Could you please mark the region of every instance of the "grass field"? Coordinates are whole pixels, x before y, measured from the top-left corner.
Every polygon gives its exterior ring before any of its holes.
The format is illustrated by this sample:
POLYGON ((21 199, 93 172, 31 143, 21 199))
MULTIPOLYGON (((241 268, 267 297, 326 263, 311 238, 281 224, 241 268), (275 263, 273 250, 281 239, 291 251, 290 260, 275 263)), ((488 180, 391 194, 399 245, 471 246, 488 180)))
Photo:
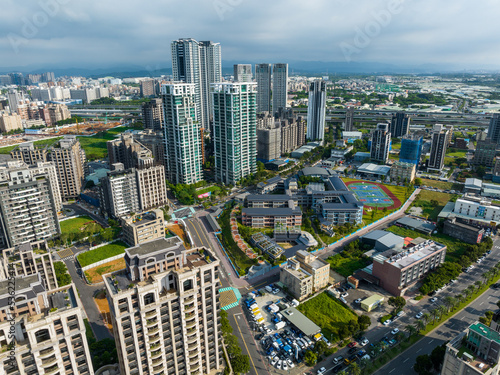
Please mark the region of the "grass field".
MULTIPOLYGON (((455 150, 455 152, 448 152, 447 151, 446 156, 450 157, 461 158, 459 157, 464 157, 465 159, 467 152, 467 150, 455 150)), ((450 149, 449 149, 447 150, 452 150, 450 149)))
POLYGON ((212 192, 212 194, 216 194, 215 195, 219 193, 221 189, 217 186, 212 186, 210 187, 209 187, 202 189, 196 191, 196 196, 198 196, 205 193, 210 192, 212 192))
POLYGON ((337 333, 340 325, 349 323, 350 320, 357 320, 357 316, 353 312, 346 308, 326 292, 324 292, 299 305, 297 309, 319 326, 321 327, 323 335, 329 340, 338 341, 337 333))
POLYGON ((462 190, 464 186, 463 184, 452 183, 448 182, 429 179, 421 178, 422 182, 422 186, 423 185, 436 188, 443 190, 451 190, 462 191, 462 190))
POLYGON ((65 220, 60 222, 61 231, 63 234, 78 233, 82 232, 82 228, 84 227, 86 223, 92 222, 93 224, 94 220, 88 216, 81 216, 76 218, 65 220))
POLYGON ((84 271, 88 281, 92 284, 102 282, 102 275, 113 272, 119 270, 124 269, 126 266, 124 258, 118 259, 101 265, 84 271))
MULTIPOLYGON (((40 141, 35 141, 32 143, 36 146, 41 146, 50 145, 56 142, 62 138, 63 137, 55 137, 55 138, 39 140, 40 141)), ((15 145, 11 146, 7 146, 0 148, 0 154, 9 154, 14 148, 18 146, 19 145, 15 145)))
POLYGON ((369 259, 349 258, 342 257, 340 254, 336 254, 326 259, 326 261, 330 264, 332 269, 343 276, 346 277, 350 276, 357 270, 365 267, 371 263, 369 259))
POLYGON ((91 136, 79 136, 78 138, 82 147, 86 154, 88 160, 92 160, 105 158, 108 154, 107 149, 107 141, 116 139, 119 134, 127 130, 134 129, 138 128, 128 127, 123 126, 111 129, 107 131, 101 132, 91 136))
POLYGON ((422 217, 427 218, 433 221, 437 221, 438 216, 441 211, 444 207, 454 196, 453 194, 444 193, 432 191, 425 190, 421 190, 412 204, 411 207, 418 207, 422 208, 422 217), (437 201, 439 205, 435 206, 430 202, 434 200, 437 201))
POLYGON ((439 243, 443 244, 447 246, 446 255, 446 261, 458 261, 459 259, 464 253, 469 244, 462 242, 447 235, 440 233, 434 234, 431 236, 412 230, 403 228, 396 226, 392 226, 385 230, 391 232, 402 237, 409 237, 414 238, 421 237, 427 239, 431 239, 439 243))
POLYGON ((123 253, 125 252, 125 249, 130 247, 123 242, 119 241, 114 243, 103 246, 86 252, 80 253, 77 257, 82 268, 89 265, 109 258, 123 253))

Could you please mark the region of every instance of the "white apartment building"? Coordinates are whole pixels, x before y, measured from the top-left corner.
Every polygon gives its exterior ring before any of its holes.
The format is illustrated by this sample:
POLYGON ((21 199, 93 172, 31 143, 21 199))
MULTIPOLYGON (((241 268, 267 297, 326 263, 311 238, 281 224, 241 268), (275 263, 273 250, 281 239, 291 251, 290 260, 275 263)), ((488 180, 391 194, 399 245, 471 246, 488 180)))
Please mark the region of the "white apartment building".
POLYGON ((465 196, 456 200, 453 212, 461 216, 475 220, 479 221, 500 223, 500 207, 492 204, 491 200, 481 197, 476 197, 465 195, 465 196))
POLYGON ((219 281, 219 261, 211 251, 205 248, 185 249, 179 236, 167 239, 162 238, 127 249, 125 257, 127 269, 103 276, 111 311, 113 328, 119 359, 121 375, 178 374, 207 374, 222 367, 222 356, 218 293, 219 281))
POLYGON ((213 105, 214 135, 213 133, 215 160, 215 177, 217 181, 234 185, 243 178, 257 171, 256 158, 256 105, 257 85, 253 83, 238 82, 240 83, 224 83, 212 84, 211 88, 213 105))
POLYGON ((165 148, 165 168, 166 178, 172 183, 192 184, 198 182, 202 179, 201 128, 196 116, 195 89, 195 85, 186 83, 176 83, 162 86, 162 93, 164 112, 164 124, 163 128, 164 132, 165 148))

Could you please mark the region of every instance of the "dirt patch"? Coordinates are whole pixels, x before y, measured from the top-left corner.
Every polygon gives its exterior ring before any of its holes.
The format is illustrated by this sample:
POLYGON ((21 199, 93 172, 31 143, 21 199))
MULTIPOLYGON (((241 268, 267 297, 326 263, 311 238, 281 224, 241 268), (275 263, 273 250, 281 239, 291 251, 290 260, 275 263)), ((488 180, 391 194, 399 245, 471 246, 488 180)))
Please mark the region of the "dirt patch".
POLYGON ((110 310, 107 298, 106 297, 104 292, 99 292, 94 298, 94 300, 103 318, 104 325, 110 330, 111 334, 113 334, 112 324, 110 310))
POLYGON ((180 237, 183 241, 186 248, 190 250, 191 246, 188 240, 187 235, 183 228, 180 225, 176 224, 171 224, 167 226, 168 231, 169 230, 176 235, 180 237))
POLYGON ((284 249, 285 249, 285 250, 293 247, 297 245, 296 244, 295 242, 279 242, 281 243, 276 243, 280 246, 284 249))
POLYGON ((124 258, 121 258, 101 265, 84 271, 88 281, 92 284, 99 283, 103 281, 102 276, 104 274, 113 272, 119 270, 124 269, 126 266, 124 258))

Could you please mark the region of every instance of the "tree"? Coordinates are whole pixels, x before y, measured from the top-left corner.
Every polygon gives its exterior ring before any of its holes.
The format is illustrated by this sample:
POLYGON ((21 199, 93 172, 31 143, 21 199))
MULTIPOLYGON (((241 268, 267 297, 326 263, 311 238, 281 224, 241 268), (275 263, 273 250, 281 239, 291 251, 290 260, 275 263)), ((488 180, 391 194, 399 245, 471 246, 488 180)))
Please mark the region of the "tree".
POLYGON ((416 328, 412 325, 410 324, 405 326, 405 329, 408 333, 409 334, 408 339, 416 332, 416 328))
POLYGON ((246 373, 250 371, 250 366, 249 355, 239 354, 233 357, 230 361, 234 372, 237 373, 246 373))
POLYGON ((426 324, 423 319, 419 319, 421 320, 417 320, 416 325, 416 330, 419 332, 425 329, 426 325, 426 324))
POLYGON ((328 348, 328 346, 324 340, 320 340, 316 342, 314 346, 314 351, 318 354, 316 355, 321 356, 328 348))
POLYGON ((395 309, 400 310, 406 305, 406 301, 404 298, 404 297, 399 296, 397 297, 390 297, 388 301, 388 304, 394 307, 395 309))
POLYGON ((439 371, 444 360, 444 358, 446 351, 446 346, 445 344, 435 347, 430 355, 430 359, 433 365, 435 371, 439 371))
POLYGON ((430 202, 433 207, 435 207, 439 206, 439 202, 436 200, 431 200, 430 202))
POLYGON ((371 320, 369 316, 365 315, 361 315, 358 319, 358 325, 359 323, 360 330, 364 331, 370 326, 371 322, 371 320))
POLYGON ((350 374, 353 375, 359 375, 361 374, 361 370, 360 366, 356 363, 355 362, 350 365, 350 374))
POLYGON ((473 284, 477 287, 477 291, 479 291, 483 285, 483 283, 479 280, 478 280, 473 284))
POLYGON ((443 303, 445 304, 447 311, 448 312, 454 305, 454 298, 451 296, 447 296, 443 299, 443 303))
POLYGON ((420 186, 422 183, 422 179, 420 178, 415 178, 414 183, 416 186, 420 186))
POLYGON ((315 365, 317 361, 317 355, 313 352, 309 350, 305 353, 304 360, 307 366, 311 367, 315 365))
POLYGON ((229 335, 227 334, 232 334, 233 330, 233 329, 230 324, 228 318, 228 314, 225 310, 221 310, 220 312, 221 320, 221 330, 224 336, 229 335))
POLYGON ((486 311, 484 315, 485 315, 484 317, 480 317, 479 320, 482 323, 487 326, 490 326, 494 313, 493 311, 486 311))
POLYGON ((431 370, 433 366, 433 364, 429 356, 427 355, 421 355, 416 358, 416 361, 413 367, 414 370, 420 375, 424 375, 431 374, 431 370))
POLYGON ((54 263, 54 269, 56 276, 57 282, 59 287, 65 286, 70 284, 72 280, 71 277, 67 271, 67 267, 66 266, 63 262, 59 261, 55 262, 54 263))

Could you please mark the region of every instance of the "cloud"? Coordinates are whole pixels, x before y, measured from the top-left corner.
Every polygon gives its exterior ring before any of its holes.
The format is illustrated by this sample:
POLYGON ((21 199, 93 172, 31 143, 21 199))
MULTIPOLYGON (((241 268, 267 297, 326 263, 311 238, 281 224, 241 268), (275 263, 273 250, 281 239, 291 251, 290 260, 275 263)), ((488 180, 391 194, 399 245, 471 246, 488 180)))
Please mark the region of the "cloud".
POLYGON ((299 60, 322 61, 343 61, 347 58, 342 46, 350 45, 357 50, 349 56, 352 62, 380 62, 404 65, 435 64, 454 64, 472 68, 495 64, 500 60, 499 40, 500 24, 496 18, 500 11, 500 4, 493 0, 484 0, 479 4, 464 0, 357 0, 276 0, 272 1, 254 0, 150 0, 146 2, 127 0, 88 1, 64 0, 13 1, 5 0, 0 19, 0 66, 22 66, 32 64, 67 64, 72 66, 91 67, 122 64, 170 66, 170 41, 182 37, 190 37, 200 40, 212 40, 222 43, 223 60, 240 61, 285 61, 299 60), (368 35, 368 42, 355 44, 360 32, 368 35), (399 1, 395 12, 390 10, 399 1))

